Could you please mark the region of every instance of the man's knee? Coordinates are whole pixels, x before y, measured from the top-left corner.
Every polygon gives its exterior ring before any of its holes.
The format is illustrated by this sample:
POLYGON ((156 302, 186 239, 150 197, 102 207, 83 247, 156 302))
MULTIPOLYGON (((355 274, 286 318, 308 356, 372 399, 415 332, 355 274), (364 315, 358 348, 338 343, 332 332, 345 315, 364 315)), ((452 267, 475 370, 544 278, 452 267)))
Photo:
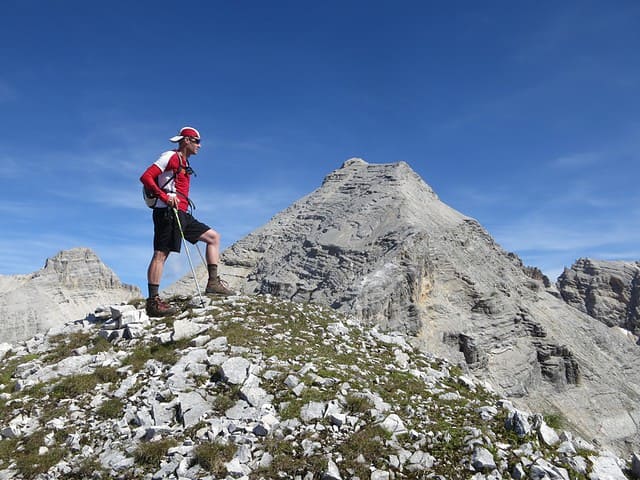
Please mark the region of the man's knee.
POLYGON ((158 262, 163 263, 167 260, 169 253, 169 252, 155 250, 152 257, 152 262, 158 262))
POLYGON ((220 240, 220 234, 216 231, 212 229, 209 229, 201 235, 200 240, 208 244, 219 244, 220 240))

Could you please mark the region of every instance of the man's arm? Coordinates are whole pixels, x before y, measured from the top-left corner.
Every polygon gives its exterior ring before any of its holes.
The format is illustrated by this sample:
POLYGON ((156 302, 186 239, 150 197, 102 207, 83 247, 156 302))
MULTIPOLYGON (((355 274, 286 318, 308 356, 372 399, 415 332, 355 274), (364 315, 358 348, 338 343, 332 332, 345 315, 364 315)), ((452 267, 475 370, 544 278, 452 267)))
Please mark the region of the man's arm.
POLYGON ((166 203, 168 203, 168 196, 159 186, 156 181, 156 179, 163 171, 154 163, 144 172, 140 178, 140 180, 147 189, 152 192, 161 200, 166 203))

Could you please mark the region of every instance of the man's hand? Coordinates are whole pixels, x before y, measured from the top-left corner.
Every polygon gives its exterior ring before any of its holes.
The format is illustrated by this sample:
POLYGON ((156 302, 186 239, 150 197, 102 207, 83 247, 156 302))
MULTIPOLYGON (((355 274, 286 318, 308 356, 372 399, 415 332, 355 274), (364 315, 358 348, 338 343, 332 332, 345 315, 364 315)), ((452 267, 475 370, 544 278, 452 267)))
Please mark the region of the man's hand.
POLYGON ((167 205, 171 208, 178 208, 180 202, 177 196, 175 195, 170 195, 168 196, 167 205))

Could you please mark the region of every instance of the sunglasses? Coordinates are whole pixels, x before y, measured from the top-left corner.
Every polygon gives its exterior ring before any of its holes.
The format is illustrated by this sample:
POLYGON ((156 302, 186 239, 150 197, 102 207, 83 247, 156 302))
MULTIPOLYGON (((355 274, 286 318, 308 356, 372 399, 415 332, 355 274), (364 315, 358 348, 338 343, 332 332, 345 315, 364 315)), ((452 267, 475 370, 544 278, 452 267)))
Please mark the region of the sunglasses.
POLYGON ((192 137, 187 137, 191 143, 194 143, 199 145, 201 143, 201 139, 200 138, 192 137))

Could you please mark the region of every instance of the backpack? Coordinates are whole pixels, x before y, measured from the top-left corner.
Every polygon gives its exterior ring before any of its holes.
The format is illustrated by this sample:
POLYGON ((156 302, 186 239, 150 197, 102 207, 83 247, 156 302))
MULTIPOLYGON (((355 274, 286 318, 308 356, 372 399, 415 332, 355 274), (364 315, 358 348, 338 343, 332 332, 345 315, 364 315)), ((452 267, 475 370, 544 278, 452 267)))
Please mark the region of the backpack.
MULTIPOLYGON (((155 193, 147 189, 146 185, 142 185, 142 191, 143 199, 148 208, 155 208, 158 198, 155 193)), ((182 166, 180 166, 173 174, 159 189, 164 190, 164 187, 170 182, 175 179, 182 166)), ((157 184, 157 177, 156 182, 157 184)))

